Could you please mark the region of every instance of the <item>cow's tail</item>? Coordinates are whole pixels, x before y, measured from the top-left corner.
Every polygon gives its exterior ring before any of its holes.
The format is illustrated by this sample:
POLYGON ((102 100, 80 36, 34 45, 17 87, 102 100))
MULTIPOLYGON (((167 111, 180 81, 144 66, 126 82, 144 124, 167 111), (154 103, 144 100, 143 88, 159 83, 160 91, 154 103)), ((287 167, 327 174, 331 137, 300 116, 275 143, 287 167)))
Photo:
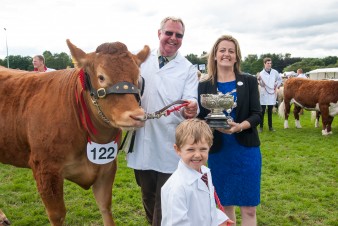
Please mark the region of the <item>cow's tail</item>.
POLYGON ((284 99, 280 104, 278 108, 278 114, 281 118, 285 119, 285 104, 284 99))

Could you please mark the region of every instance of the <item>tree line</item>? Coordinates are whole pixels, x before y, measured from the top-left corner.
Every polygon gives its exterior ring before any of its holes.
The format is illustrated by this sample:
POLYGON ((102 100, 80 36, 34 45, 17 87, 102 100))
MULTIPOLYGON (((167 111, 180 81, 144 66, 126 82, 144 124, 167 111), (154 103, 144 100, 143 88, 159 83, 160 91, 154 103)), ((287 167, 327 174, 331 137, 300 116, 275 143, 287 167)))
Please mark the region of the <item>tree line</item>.
MULTIPOLYGON (((329 68, 338 67, 338 56, 330 56, 323 58, 311 58, 291 57, 291 54, 287 53, 288 54, 276 54, 266 53, 268 54, 263 54, 259 56, 256 54, 251 54, 244 58, 241 63, 241 67, 242 71, 250 74, 255 75, 263 69, 263 59, 267 57, 271 58, 273 63, 272 67, 280 73, 292 71, 296 72, 298 68, 303 68, 304 73, 320 68, 329 68)), ((185 57, 194 64, 198 65, 203 64, 207 65, 207 53, 203 52, 200 57, 194 54, 190 54, 185 57)))
MULTIPOLYGON (((320 68, 327 68, 338 67, 338 56, 330 56, 323 58, 311 58, 291 57, 291 54, 274 54, 268 53, 258 56, 257 54, 253 54, 249 55, 242 60, 241 67, 242 71, 254 75, 259 72, 263 69, 263 59, 267 57, 271 58, 273 63, 272 67, 281 73, 292 71, 296 72, 297 68, 303 68, 304 73, 320 68)), ((47 67, 57 69, 55 70, 64 69, 70 67, 74 67, 72 61, 71 56, 64 52, 52 54, 50 51, 44 51, 43 55, 45 58, 45 62, 47 67)), ((11 55, 8 57, 10 68, 31 71, 33 71, 32 57, 30 56, 11 55)), ((197 65, 207 65, 207 52, 204 51, 200 56, 193 54, 189 54, 185 56, 192 64, 197 65)), ((0 59, 0 65, 6 67, 7 67, 7 57, 4 59, 0 59)))
MULTIPOLYGON (((73 67, 73 65, 71 57, 66 53, 65 52, 57 53, 52 54, 50 51, 44 51, 42 55, 44 56, 45 60, 45 64, 48 68, 52 68, 57 70, 64 69, 69 67, 73 67)), ((17 69, 29 71, 33 71, 33 66, 32 62, 33 60, 33 56, 23 56, 25 57, 18 55, 9 55, 8 57, 9 63, 9 67, 13 69, 17 69)), ((7 57, 4 58, 6 59, 0 59, 0 65, 6 67, 7 67, 7 57)))

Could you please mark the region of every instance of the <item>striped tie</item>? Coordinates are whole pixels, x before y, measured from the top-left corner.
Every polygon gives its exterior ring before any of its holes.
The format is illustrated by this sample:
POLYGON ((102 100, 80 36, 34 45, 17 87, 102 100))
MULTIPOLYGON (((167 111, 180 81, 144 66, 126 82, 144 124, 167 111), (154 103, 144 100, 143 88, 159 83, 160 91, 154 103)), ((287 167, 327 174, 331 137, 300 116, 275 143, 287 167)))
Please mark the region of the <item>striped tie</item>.
MULTIPOLYGON (((216 190, 214 187, 214 195, 216 203, 219 209, 224 212, 224 209, 216 192, 216 190)), ((207 186, 208 188, 208 180, 207 173, 204 173, 201 178, 202 180, 207 186)))
POLYGON ((201 178, 203 181, 207 186, 208 188, 208 180, 207 173, 204 173, 201 178))
POLYGON ((161 68, 165 65, 166 59, 165 57, 161 56, 159 56, 159 68, 161 68))

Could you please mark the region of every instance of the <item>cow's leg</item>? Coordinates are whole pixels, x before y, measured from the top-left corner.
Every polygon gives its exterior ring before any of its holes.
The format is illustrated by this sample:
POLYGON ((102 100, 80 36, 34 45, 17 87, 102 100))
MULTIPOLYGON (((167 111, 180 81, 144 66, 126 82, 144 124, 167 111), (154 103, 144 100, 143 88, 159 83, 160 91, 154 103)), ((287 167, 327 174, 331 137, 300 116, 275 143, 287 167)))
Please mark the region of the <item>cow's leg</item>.
POLYGON ((282 116, 284 113, 284 129, 289 128, 288 121, 288 119, 290 111, 290 100, 284 99, 284 100, 280 105, 278 111, 279 111, 279 115, 282 116))
POLYGON ((117 169, 117 159, 115 159, 112 165, 112 167, 109 171, 101 172, 100 173, 97 179, 93 185, 92 188, 95 198, 103 219, 104 225, 105 226, 115 226, 114 220, 113 219, 111 210, 112 200, 112 186, 115 178, 115 174, 117 169))
POLYGON ((316 111, 316 116, 315 127, 318 128, 319 126, 319 122, 321 113, 318 111, 316 111))
POLYGON ((33 172, 37 185, 38 191, 45 206, 48 216, 50 222, 52 226, 62 226, 65 220, 66 212, 63 195, 63 187, 64 179, 60 173, 60 169, 56 167, 51 167, 52 163, 49 163, 48 167, 44 167, 40 161, 34 161, 31 165, 33 172))
POLYGON ((295 119, 295 124, 296 128, 302 128, 300 123, 299 116, 299 112, 300 112, 302 108, 301 107, 296 105, 297 104, 294 104, 294 108, 293 112, 295 119))
POLYGON ((311 111, 311 120, 315 119, 315 126, 314 124, 315 128, 317 128, 319 127, 319 123, 320 113, 319 111, 311 111))
POLYGON ((331 126, 334 118, 329 115, 328 118, 328 123, 326 127, 326 130, 328 134, 332 134, 332 127, 331 126))
POLYGON ((329 109, 327 105, 321 105, 319 106, 322 117, 322 135, 327 135, 332 134, 331 129, 330 121, 332 124, 332 120, 330 118, 331 116, 329 114, 329 109))

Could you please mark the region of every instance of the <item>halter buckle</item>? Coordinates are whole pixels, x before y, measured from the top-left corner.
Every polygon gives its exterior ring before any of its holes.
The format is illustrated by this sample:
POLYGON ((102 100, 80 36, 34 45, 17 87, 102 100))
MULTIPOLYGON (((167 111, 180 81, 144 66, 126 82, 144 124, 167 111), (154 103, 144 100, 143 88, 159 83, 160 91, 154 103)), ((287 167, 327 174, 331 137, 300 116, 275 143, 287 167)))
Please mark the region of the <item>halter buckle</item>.
POLYGON ((104 98, 106 96, 106 92, 105 88, 99 88, 97 91, 97 96, 100 98, 104 98))

